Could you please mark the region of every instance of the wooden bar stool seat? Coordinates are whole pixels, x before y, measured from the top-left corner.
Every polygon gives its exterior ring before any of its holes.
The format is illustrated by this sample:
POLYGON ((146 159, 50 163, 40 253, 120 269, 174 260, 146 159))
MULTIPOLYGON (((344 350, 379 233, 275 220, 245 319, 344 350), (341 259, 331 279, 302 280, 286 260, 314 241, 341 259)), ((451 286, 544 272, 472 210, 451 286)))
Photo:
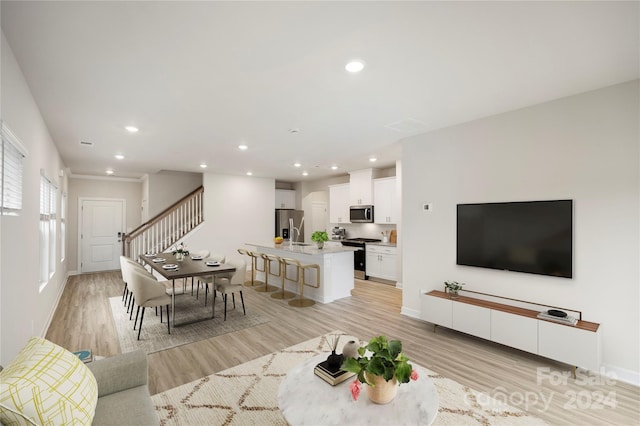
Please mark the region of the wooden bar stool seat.
POLYGON ((283 300, 295 298, 296 294, 285 290, 285 280, 295 281, 297 284, 299 281, 299 276, 300 272, 299 263, 293 259, 285 258, 281 258, 281 266, 282 270, 281 279, 281 290, 271 294, 271 298, 283 300), (290 277, 287 273, 287 266, 291 266, 295 266, 296 273, 295 277, 290 277))
POLYGON ((256 287, 254 289, 259 292, 272 292, 278 290, 277 286, 269 285, 268 282, 269 276, 281 277, 282 273, 282 266, 280 257, 274 255, 266 254, 261 254, 264 262, 265 274, 265 285, 256 287), (277 265, 277 273, 274 273, 275 268, 271 268, 274 261, 277 265))
POLYGON ((319 288, 320 284, 320 266, 316 264, 309 264, 303 265, 297 260, 293 259, 289 259, 292 263, 298 267, 298 280, 300 291, 299 297, 291 300, 287 303, 291 306, 298 307, 309 307, 314 305, 316 301, 304 297, 304 287, 307 286, 317 288, 319 288), (312 285, 306 281, 305 273, 307 269, 316 269, 316 285, 312 285))
POLYGON ((264 284, 264 282, 255 279, 255 275, 256 271, 261 272, 267 272, 263 264, 263 269, 259 269, 257 259, 262 257, 261 253, 251 251, 243 249, 237 249, 238 253, 242 255, 246 255, 251 257, 251 279, 244 282, 244 285, 248 287, 253 287, 258 286, 264 284))

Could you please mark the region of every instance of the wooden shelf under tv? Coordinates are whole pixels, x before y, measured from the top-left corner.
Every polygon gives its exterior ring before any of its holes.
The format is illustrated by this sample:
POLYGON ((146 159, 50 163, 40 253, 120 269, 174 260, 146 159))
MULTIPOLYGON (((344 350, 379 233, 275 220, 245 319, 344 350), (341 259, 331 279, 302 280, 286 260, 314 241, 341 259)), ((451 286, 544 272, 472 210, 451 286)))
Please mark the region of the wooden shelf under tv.
MULTIPOLYGON (((599 370, 601 347, 601 326, 597 323, 581 320, 574 326, 569 324, 538 318, 538 314, 546 309, 537 310, 524 308, 504 303, 495 302, 474 297, 460 295, 455 299, 450 298, 449 294, 442 291, 435 290, 422 294, 421 318, 425 321, 529 352, 572 365, 594 371, 599 370)), ((520 302, 540 306, 546 305, 516 300, 520 302)), ((579 313, 579 311, 564 309, 569 311, 579 313)), ((486 295, 496 298, 501 296, 486 295)))

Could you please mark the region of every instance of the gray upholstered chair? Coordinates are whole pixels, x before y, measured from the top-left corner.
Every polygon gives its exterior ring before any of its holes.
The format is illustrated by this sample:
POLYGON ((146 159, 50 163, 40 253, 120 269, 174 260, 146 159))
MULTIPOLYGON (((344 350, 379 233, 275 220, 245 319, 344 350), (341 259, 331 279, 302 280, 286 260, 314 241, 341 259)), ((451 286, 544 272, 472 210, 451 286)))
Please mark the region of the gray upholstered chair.
POLYGON ((161 283, 156 280, 145 271, 144 273, 130 264, 128 288, 133 292, 135 303, 138 307, 136 313, 136 319, 134 323, 134 330, 135 330, 141 307, 142 311, 140 318, 140 322, 138 326, 138 341, 140 336, 146 307, 160 307, 160 320, 163 321, 162 316, 162 306, 166 306, 168 332, 170 335, 170 319, 169 306, 171 303, 171 297, 166 294, 166 287, 161 283))
POLYGON ((127 311, 130 315, 129 319, 132 319, 132 315, 134 302, 134 297, 133 293, 129 291, 128 285, 129 277, 129 270, 135 269, 148 274, 148 275, 154 279, 156 278, 150 273, 140 264, 131 259, 124 256, 120 256, 120 260, 122 276, 125 283, 125 288, 126 296, 124 300, 125 304, 127 307, 127 311))
MULTIPOLYGON (((202 276, 198 278, 198 286, 196 294, 196 298, 198 298, 199 294, 200 283, 203 283, 205 288, 205 307, 207 303, 207 297, 209 289, 209 284, 214 284, 215 280, 215 276, 211 275, 212 276, 202 276)), ((222 263, 226 262, 226 255, 218 253, 215 253, 208 256, 209 257, 203 261, 216 261, 222 263)))
POLYGON ((243 312, 246 316, 246 311, 242 292, 244 285, 247 265, 245 260, 242 257, 234 256, 226 260, 226 263, 232 266, 236 269, 229 279, 229 277, 220 277, 215 280, 214 303, 213 312, 215 316, 215 298, 216 292, 220 292, 222 295, 224 303, 224 319, 226 322, 227 310, 227 298, 228 294, 232 295, 234 310, 235 308, 235 293, 239 292, 242 302, 243 312))

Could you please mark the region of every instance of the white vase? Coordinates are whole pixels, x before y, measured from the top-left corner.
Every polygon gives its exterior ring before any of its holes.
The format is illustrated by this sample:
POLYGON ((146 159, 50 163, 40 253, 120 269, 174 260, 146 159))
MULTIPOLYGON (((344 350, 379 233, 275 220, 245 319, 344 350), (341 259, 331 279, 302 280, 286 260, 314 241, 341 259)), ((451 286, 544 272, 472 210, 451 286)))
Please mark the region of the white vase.
POLYGON ((184 254, 182 253, 176 253, 175 255, 176 261, 181 262, 184 260, 184 254))
POLYGON ((317 241, 316 244, 317 244, 317 248, 319 249, 323 249, 324 243, 324 241, 317 241))
POLYGON ((343 354, 345 358, 356 358, 356 360, 359 356, 358 352, 358 348, 360 347, 359 343, 353 340, 352 340, 348 342, 343 346, 342 354, 343 354))

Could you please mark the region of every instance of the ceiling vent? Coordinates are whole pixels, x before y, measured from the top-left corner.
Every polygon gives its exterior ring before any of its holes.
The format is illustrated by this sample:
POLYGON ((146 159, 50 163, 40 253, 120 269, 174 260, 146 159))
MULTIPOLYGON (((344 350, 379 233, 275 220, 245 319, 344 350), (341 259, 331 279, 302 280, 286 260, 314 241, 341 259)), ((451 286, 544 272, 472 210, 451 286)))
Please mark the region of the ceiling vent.
POLYGON ((86 147, 93 147, 94 145, 94 143, 93 142, 85 141, 80 141, 80 145, 86 147))
POLYGON ((427 125, 424 122, 411 118, 405 119, 392 123, 388 124, 383 127, 402 133, 409 133, 426 132, 428 129, 427 125))

